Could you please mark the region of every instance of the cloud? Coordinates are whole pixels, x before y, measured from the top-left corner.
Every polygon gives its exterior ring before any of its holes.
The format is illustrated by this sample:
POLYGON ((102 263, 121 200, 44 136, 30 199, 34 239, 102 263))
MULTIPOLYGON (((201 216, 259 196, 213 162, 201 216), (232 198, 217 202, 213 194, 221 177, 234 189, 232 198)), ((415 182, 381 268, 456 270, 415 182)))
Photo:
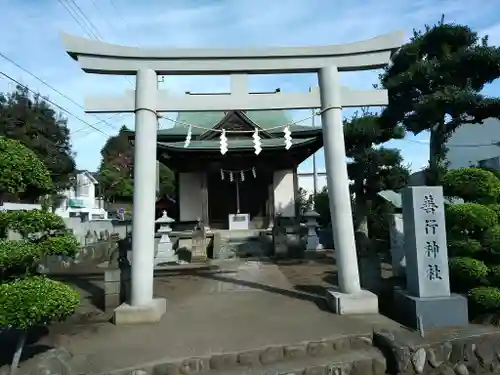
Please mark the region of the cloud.
MULTIPOLYGON (((185 47, 245 47, 291 45, 324 45, 350 42, 372 37, 398 29, 406 29, 410 33, 412 28, 420 28, 425 24, 434 24, 444 12, 447 20, 470 24, 474 29, 490 34, 490 42, 500 42, 500 17, 496 15, 497 0, 484 0, 480 7, 468 0, 416 0, 412 1, 370 0, 333 1, 329 0, 171 0, 167 1, 153 0, 136 1, 130 0, 75 0, 88 19, 79 22, 88 26, 81 28, 61 4, 72 0, 28 0, 22 1, 0 0, 4 22, 0 50, 8 56, 79 103, 83 103, 84 96, 93 93, 119 93, 131 86, 125 78, 84 74, 77 64, 66 55, 58 35, 60 31, 86 36, 85 29, 94 27, 105 41, 127 45, 185 47)), ((96 169, 100 160, 99 150, 105 142, 105 136, 89 129, 88 125, 68 115, 70 127, 76 132, 73 141, 79 168, 96 169)), ((81 107, 62 97, 11 64, 0 59, 0 70, 38 91, 88 123, 93 124, 112 115, 93 116, 84 114, 81 107)), ((177 92, 192 91, 205 92, 228 91, 230 80, 226 77, 173 77, 165 77, 161 87, 177 92)), ((271 90, 279 87, 283 90, 305 90, 318 83, 314 74, 299 75, 257 76, 250 81, 252 90, 271 90)), ((413 165, 421 166, 427 159, 428 147, 424 144, 412 141, 426 141, 425 134, 413 139, 391 142, 391 146, 402 148, 406 160, 413 165)), ((344 73, 341 78, 343 84, 353 88, 368 89, 377 81, 377 72, 344 73)), ((123 123, 133 128, 133 116, 114 116, 105 123, 96 124, 105 134, 113 134, 123 123)), ((0 91, 14 88, 6 79, 0 79, 0 91)), ((308 117, 308 111, 292 113, 294 119, 308 117)), ((318 167, 323 168, 323 157, 321 151, 318 155, 318 167)), ((499 91, 492 85, 491 94, 499 91)), ((312 164, 308 160, 301 169, 312 164)), ((165 121, 161 126, 169 126, 165 121)))

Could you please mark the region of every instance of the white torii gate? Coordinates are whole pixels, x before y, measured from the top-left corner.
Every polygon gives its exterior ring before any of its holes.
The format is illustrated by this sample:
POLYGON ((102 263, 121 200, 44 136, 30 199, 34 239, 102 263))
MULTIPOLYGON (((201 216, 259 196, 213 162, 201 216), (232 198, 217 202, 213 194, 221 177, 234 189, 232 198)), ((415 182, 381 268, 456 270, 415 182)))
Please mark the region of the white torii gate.
POLYGON ((355 91, 339 86, 339 72, 384 68, 389 63, 391 56, 402 44, 404 33, 396 32, 364 41, 334 46, 249 49, 146 49, 113 45, 62 33, 62 40, 69 55, 78 62, 86 73, 136 75, 136 89, 117 96, 93 96, 85 99, 86 113, 135 112, 134 184, 132 246, 133 251, 131 301, 115 310, 115 323, 158 321, 166 310, 166 300, 153 298, 155 184, 157 120, 157 112, 297 109, 321 108, 325 159, 330 206, 339 282, 339 291, 329 291, 330 306, 339 314, 378 313, 377 295, 361 289, 357 262, 345 150, 341 107, 381 106, 388 105, 387 92, 383 90, 355 91), (158 90, 157 75, 216 75, 231 74, 231 93, 224 95, 173 95, 166 90, 158 90), (319 87, 305 93, 266 93, 252 94, 248 92, 246 80, 248 74, 307 73, 318 73, 319 87))

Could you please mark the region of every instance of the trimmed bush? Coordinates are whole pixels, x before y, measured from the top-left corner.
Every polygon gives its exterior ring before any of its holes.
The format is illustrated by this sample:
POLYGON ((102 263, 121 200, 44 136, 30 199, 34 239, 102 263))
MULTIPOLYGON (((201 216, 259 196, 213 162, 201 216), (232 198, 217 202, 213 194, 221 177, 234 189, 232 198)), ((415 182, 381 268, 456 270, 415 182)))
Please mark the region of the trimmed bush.
POLYGON ((22 329, 27 329, 37 325, 45 325, 51 322, 57 321, 61 321, 72 315, 75 311, 80 301, 80 297, 78 293, 67 285, 57 281, 52 280, 42 276, 33 276, 0 284, 0 327, 22 329))
POLYGON ((32 210, 28 211, 9 211, 0 213, 0 224, 4 225, 4 228, 17 232, 23 237, 27 237, 32 234, 66 230, 66 226, 62 218, 56 214, 45 211, 37 210, 32 210))
POLYGON ((464 203, 462 204, 457 204, 447 205, 445 209, 446 217, 446 225, 451 238, 455 238, 470 237, 476 239, 481 239, 484 232, 498 223, 497 213, 487 206, 476 203, 464 203))
POLYGON ((491 286, 500 287, 500 265, 496 265, 491 267, 490 268, 488 276, 488 280, 491 286))
POLYGON ((469 302, 471 306, 475 313, 479 313, 498 312, 500 309, 500 289, 495 287, 480 286, 482 287, 473 288, 469 291, 468 296, 469 302))
POLYGON ((472 239, 466 238, 461 239, 456 239, 448 241, 448 251, 449 255, 454 257, 461 256, 473 256, 479 252, 483 251, 483 246, 479 241, 472 239))
POLYGON ((0 137, 0 191, 18 195, 22 195, 29 192, 32 195, 41 195, 53 190, 50 174, 46 167, 33 151, 26 147, 19 141, 3 137, 0 137))
POLYGON ((497 217, 499 220, 500 223, 500 204, 496 203, 497 204, 491 204, 487 205, 489 208, 496 212, 497 216, 497 217))
POLYGON ((495 254, 500 254, 500 225, 497 225, 487 230, 484 234, 483 243, 484 247, 485 247, 495 254))
POLYGON ((486 204, 489 203, 496 203, 500 194, 500 180, 492 173, 483 169, 477 168, 462 168, 449 171, 444 175, 442 183, 444 194, 450 197, 458 197, 463 199, 467 202, 473 202, 486 204))
POLYGON ((455 289, 461 291, 465 291, 472 287, 474 287, 486 283, 489 269, 485 263, 479 260, 468 257, 455 257, 450 259, 449 263, 450 269, 450 278, 455 289))

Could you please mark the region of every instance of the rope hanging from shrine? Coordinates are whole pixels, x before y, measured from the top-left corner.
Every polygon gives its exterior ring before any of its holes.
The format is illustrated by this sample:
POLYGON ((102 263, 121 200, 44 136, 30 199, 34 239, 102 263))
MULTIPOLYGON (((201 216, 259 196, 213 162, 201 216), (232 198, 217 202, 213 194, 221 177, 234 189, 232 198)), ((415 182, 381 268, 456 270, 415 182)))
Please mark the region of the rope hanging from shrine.
MULTIPOLYGON (((195 128, 207 131, 220 132, 219 141, 220 154, 224 155, 229 151, 227 133, 233 133, 241 134, 246 133, 253 133, 252 137, 254 150, 255 155, 259 155, 262 150, 262 141, 259 133, 259 129, 249 130, 237 130, 215 129, 188 123, 176 120, 163 116, 159 116, 159 117, 180 125, 187 127, 187 131, 184 143, 184 148, 189 147, 192 139, 192 129, 195 128)), ((293 140, 291 134, 290 127, 313 118, 314 117, 320 115, 322 111, 319 111, 314 114, 300 120, 283 124, 265 129, 267 131, 281 129, 283 129, 283 136, 285 148, 287 151, 293 146, 293 140)))
POLYGON ((221 179, 223 182, 226 178, 226 174, 229 181, 229 182, 233 182, 237 179, 238 179, 242 182, 244 182, 246 178, 246 173, 251 172, 254 179, 257 178, 256 168, 254 167, 253 167, 249 169, 237 170, 232 170, 220 169, 220 173, 221 179))

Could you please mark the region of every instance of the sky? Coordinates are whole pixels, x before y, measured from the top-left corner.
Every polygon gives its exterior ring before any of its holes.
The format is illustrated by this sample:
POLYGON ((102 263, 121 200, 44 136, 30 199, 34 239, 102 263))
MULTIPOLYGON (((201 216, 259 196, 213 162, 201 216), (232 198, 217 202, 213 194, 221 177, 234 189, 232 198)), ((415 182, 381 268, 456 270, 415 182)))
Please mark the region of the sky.
MULTIPOLYGON (((78 168, 95 171, 100 163, 100 151, 107 137, 115 134, 122 124, 134 128, 134 115, 92 115, 83 113, 83 100, 86 95, 99 94, 119 94, 131 87, 132 78, 85 74, 66 53, 59 38, 60 31, 116 44, 146 47, 227 47, 306 46, 338 44, 357 41, 398 30, 404 30, 408 38, 414 28, 421 29, 426 24, 435 24, 444 13, 446 21, 467 24, 482 35, 489 35, 490 44, 500 44, 500 0, 482 0, 479 7, 474 1, 466 0, 233 0, 0 0, 1 26, 0 52, 20 66, 0 57, 0 71, 48 98, 66 111, 78 168), (42 83, 31 75, 35 75, 47 84, 42 83), (100 130, 94 130, 89 124, 100 130)), ((229 92, 229 78, 225 76, 170 76, 163 79, 159 87, 178 93, 191 92, 229 92)), ((318 85, 316 74, 287 75, 261 75, 251 77, 250 86, 251 91, 267 91, 279 88, 283 91, 308 91, 309 87, 318 85)), ((421 134, 390 142, 384 146, 399 148, 411 170, 420 170, 428 161, 428 134, 421 134)), ((342 73, 341 84, 354 89, 370 89, 377 81, 378 71, 342 73)), ((9 91, 15 88, 14 82, 0 75, 0 91, 9 91)), ((494 82, 484 90, 489 95, 500 96, 500 82, 494 82)), ((310 111, 293 111, 290 115, 295 121, 310 116, 310 111)), ((324 156, 321 149, 316 155, 318 171, 324 171, 324 156)), ((300 177, 300 186, 312 190, 312 177, 300 177)), ((312 172, 311 157, 299 167, 299 172, 312 172)), ((160 124, 161 128, 172 127, 172 122, 163 119, 160 124)), ((319 177, 319 187, 324 186, 326 179, 319 177)), ((344 116, 352 116, 353 110, 344 110, 344 116)), ((175 118, 177 114, 171 113, 166 117, 175 118)), ((301 124, 309 125, 311 120, 301 124)))

